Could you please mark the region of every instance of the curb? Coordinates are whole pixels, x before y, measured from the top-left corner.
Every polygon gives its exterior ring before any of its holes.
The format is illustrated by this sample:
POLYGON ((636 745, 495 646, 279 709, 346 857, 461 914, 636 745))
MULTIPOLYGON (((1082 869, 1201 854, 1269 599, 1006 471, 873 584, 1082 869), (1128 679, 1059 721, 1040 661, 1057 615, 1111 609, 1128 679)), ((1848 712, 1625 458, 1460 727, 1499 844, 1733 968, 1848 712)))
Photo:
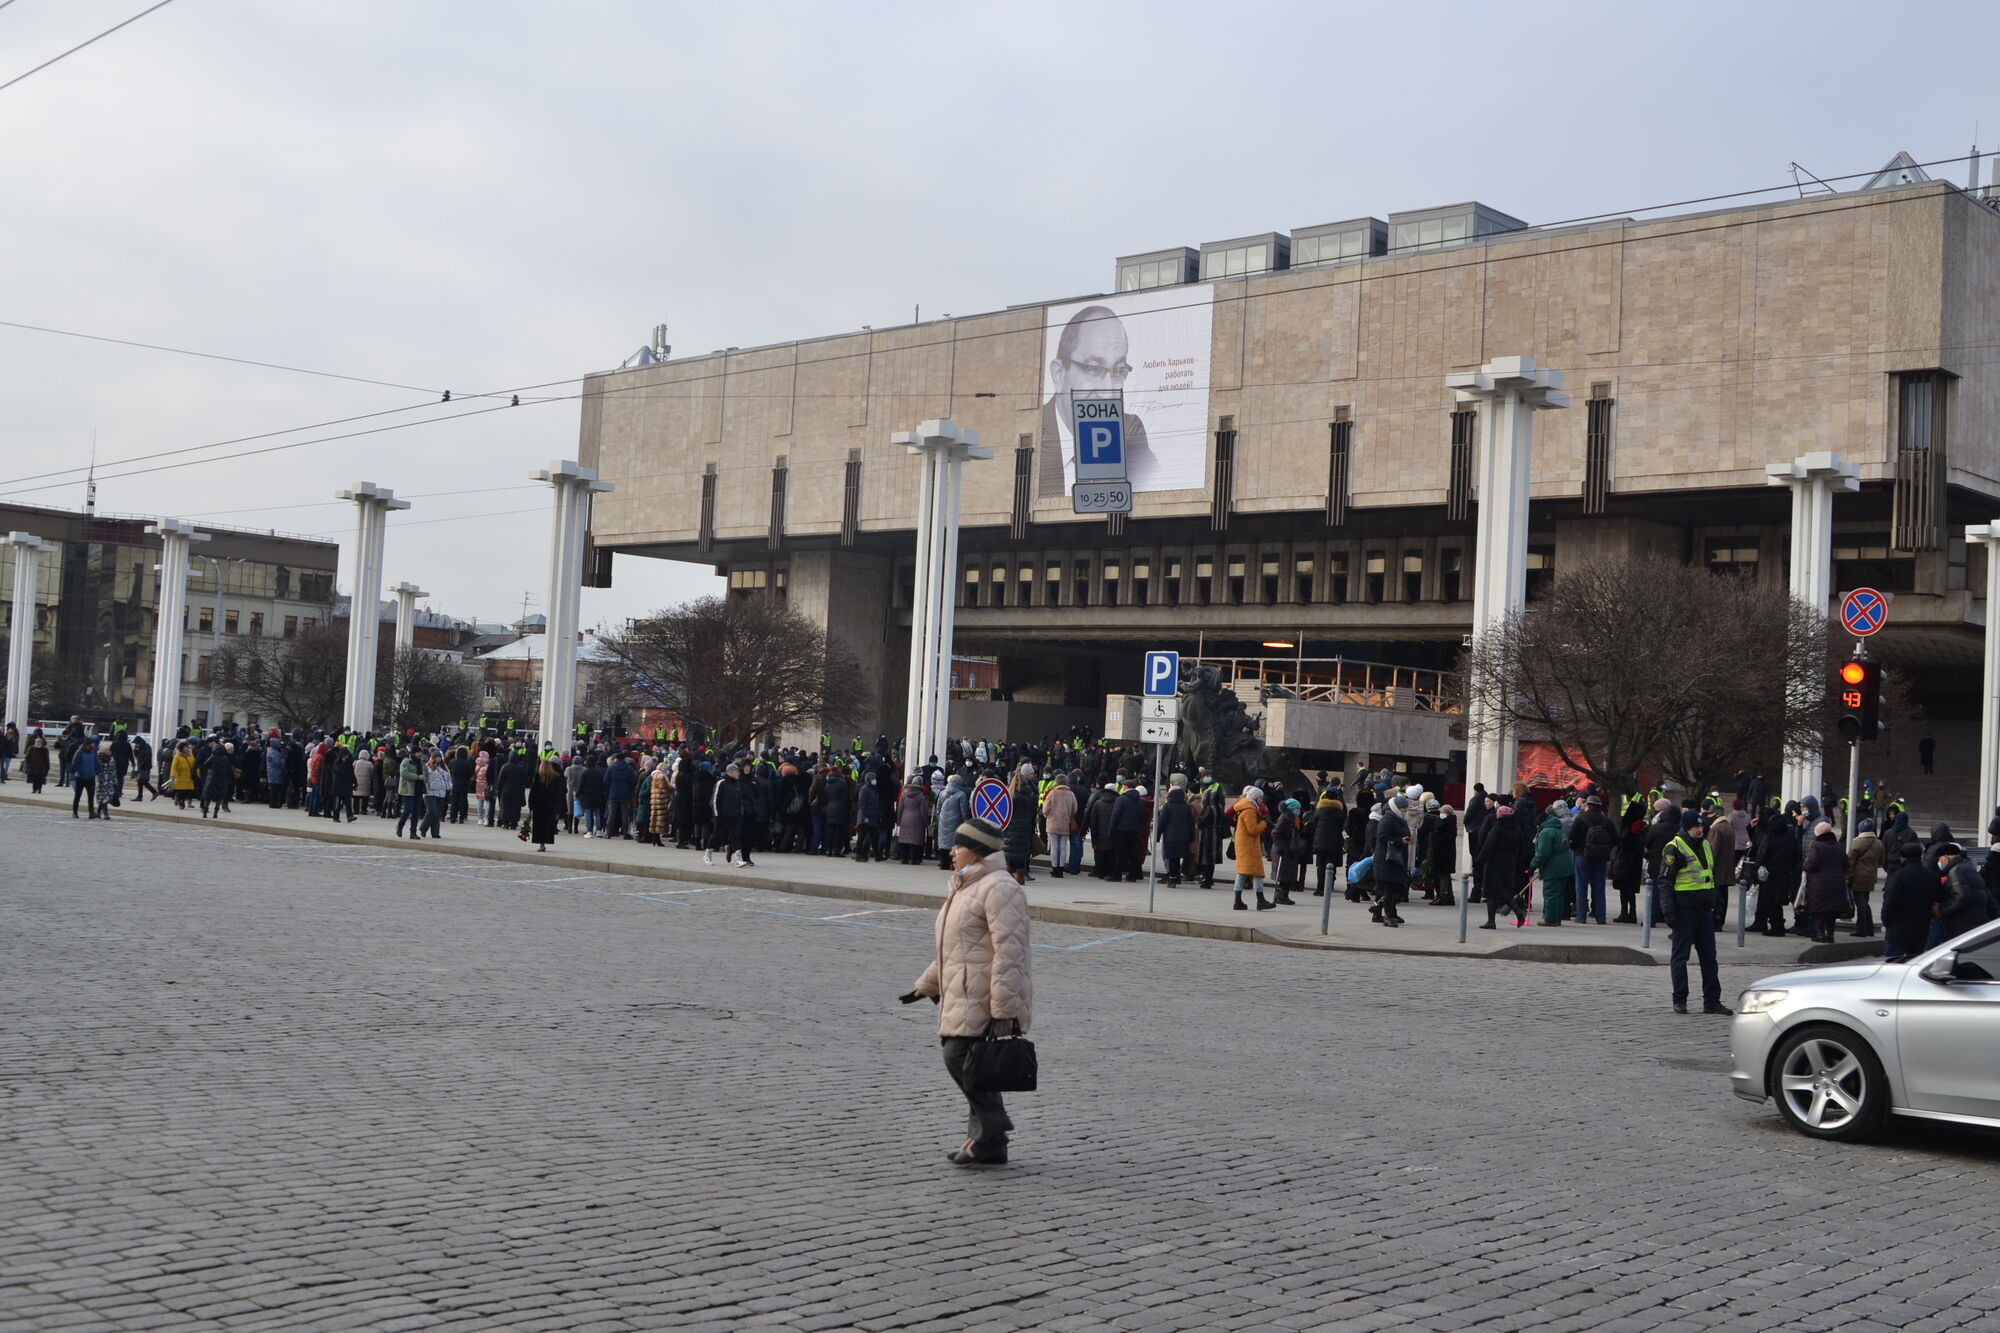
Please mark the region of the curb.
MULTIPOLYGON (((1662 961, 1640 949, 1621 945, 1519 943, 1486 954, 1434 948, 1389 948, 1277 935, 1263 929, 1180 918, 1030 903, 1030 918, 1054 924, 1330 952, 1559 964, 1659 966, 1662 961)), ((830 885, 743 874, 697 864, 693 867, 633 865, 555 852, 544 853, 425 840, 406 850, 634 877, 734 887, 760 888, 810 897, 912 907, 936 907, 939 896, 863 886, 830 885)), ((191 822, 235 831, 351 846, 383 847, 383 840, 339 833, 333 828, 269 827, 225 818, 191 822)), ((1794 960, 1772 960, 1777 968, 1879 956, 1881 944, 1856 942, 1812 946, 1794 960)), ((136 804, 121 808, 120 817, 179 824, 190 822, 184 815, 143 810, 136 804)), ((53 808, 45 800, 0 793, 0 803, 38 809, 53 808)))

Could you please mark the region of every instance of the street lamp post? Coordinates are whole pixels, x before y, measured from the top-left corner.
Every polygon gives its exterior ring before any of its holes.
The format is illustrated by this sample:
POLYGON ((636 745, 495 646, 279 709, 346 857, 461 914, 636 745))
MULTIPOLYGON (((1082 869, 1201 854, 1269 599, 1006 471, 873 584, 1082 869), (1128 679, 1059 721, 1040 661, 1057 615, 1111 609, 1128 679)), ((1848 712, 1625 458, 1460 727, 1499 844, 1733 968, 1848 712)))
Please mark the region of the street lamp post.
POLYGON ((1976 829, 1982 828, 2000 801, 2000 521, 1968 526, 1965 530, 1967 542, 1985 548, 1986 560, 1985 617, 1980 726, 1980 761, 1978 787, 1978 806, 1971 826, 1976 829))
POLYGON ((613 484, 599 480, 595 469, 579 465, 575 460, 553 460, 548 467, 531 473, 532 479, 550 484, 554 499, 549 565, 549 592, 545 625, 545 654, 538 722, 542 746, 562 745, 572 728, 575 712, 577 640, 580 618, 583 554, 592 496, 614 490, 613 484))
MULTIPOLYGON (((1445 381, 1460 403, 1481 402, 1478 508, 1474 560, 1473 635, 1481 636, 1501 624, 1524 607, 1534 410, 1568 407, 1570 398, 1561 391, 1562 372, 1538 368, 1530 357, 1509 356, 1492 359, 1477 371, 1448 374, 1445 381)), ((1475 681, 1469 702, 1471 717, 1466 782, 1497 782, 1500 793, 1509 790, 1517 775, 1518 739, 1493 719, 1491 707, 1475 681)))
POLYGON ((934 752, 941 753, 949 722, 949 691, 956 598, 961 471, 965 460, 993 458, 993 451, 978 444, 978 432, 962 429, 946 418, 923 421, 915 431, 895 432, 890 440, 923 459, 918 499, 917 563, 911 628, 910 681, 905 727, 905 773, 912 773, 934 752))
MULTIPOLYGON (((1832 592, 1833 494, 1859 490, 1858 465, 1830 451, 1815 451, 1783 463, 1766 465, 1766 485, 1787 487, 1791 492, 1790 593, 1793 600, 1809 605, 1824 620, 1832 592)), ((1807 754, 1786 754, 1782 771, 1782 798, 1820 797, 1823 780, 1823 759, 1818 744, 1807 754)))
POLYGON ((147 534, 162 539, 152 680, 151 723, 155 752, 161 752, 178 727, 182 678, 182 662, 191 542, 209 541, 209 534, 198 532, 188 520, 163 518, 147 526, 147 534))
POLYGON ((347 727, 365 735, 373 730, 375 673, 379 632, 379 605, 383 573, 382 560, 388 511, 409 509, 410 501, 396 499, 393 492, 366 481, 336 492, 336 499, 353 501, 357 512, 356 538, 350 558, 350 613, 344 703, 347 727))
POLYGON ((397 613, 394 646, 399 653, 414 647, 415 607, 416 599, 430 595, 413 583, 407 581, 394 586, 391 590, 397 601, 397 613))

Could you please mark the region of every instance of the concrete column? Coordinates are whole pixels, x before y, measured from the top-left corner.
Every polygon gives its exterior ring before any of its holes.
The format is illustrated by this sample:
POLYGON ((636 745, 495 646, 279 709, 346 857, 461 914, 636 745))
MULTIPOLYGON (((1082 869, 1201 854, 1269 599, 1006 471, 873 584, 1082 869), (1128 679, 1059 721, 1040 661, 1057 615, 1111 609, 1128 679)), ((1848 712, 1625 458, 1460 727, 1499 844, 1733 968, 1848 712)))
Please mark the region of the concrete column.
POLYGON ((935 450, 927 448, 908 448, 919 455, 920 473, 915 509, 916 541, 911 614, 909 666, 906 688, 907 702, 903 732, 906 756, 916 753, 923 743, 925 716, 920 708, 924 695, 924 663, 932 649, 931 622, 938 595, 935 583, 938 576, 931 555, 936 533, 936 500, 939 484, 939 461, 935 450))
MULTIPOLYGON (((1531 358, 1510 355, 1487 362, 1479 371, 1448 374, 1446 381, 1460 403, 1481 402, 1478 511, 1473 560, 1473 633, 1477 637, 1519 612, 1524 604, 1534 409, 1567 408, 1560 372, 1538 369, 1531 358)), ((1470 706, 1473 736, 1468 743, 1466 785, 1482 780, 1495 793, 1509 790, 1517 775, 1518 739, 1495 724, 1475 685, 1470 706)), ((1400 579, 1400 555, 1392 548, 1390 578, 1400 579)))
POLYGON ((162 539, 162 554, 159 575, 150 720, 155 752, 159 752, 178 727, 188 577, 191 542, 209 540, 209 534, 199 533, 187 520, 163 519, 147 526, 146 534, 162 539))
POLYGON ((612 484, 598 480, 596 471, 571 460, 557 460, 530 475, 551 485, 554 496, 549 571, 542 694, 538 726, 542 744, 562 748, 573 736, 575 717, 577 638, 580 619, 583 551, 589 518, 590 496, 612 490, 612 484))
POLYGON ((912 612, 911 699, 905 734, 906 765, 914 766, 942 747, 942 734, 948 722, 949 665, 956 598, 959 464, 969 458, 992 458, 993 450, 978 445, 978 433, 961 429, 948 419, 922 421, 916 431, 895 432, 890 440, 925 458, 925 483, 919 495, 919 547, 916 580, 918 596, 912 612))
MULTIPOLYGON (((1812 607, 1822 619, 1826 616, 1832 594, 1833 494, 1859 491, 1858 465, 1833 452, 1821 451, 1801 455, 1790 462, 1766 465, 1766 484, 1790 489, 1792 502, 1789 589, 1792 599, 1812 607)), ((1782 799, 1819 798, 1823 780, 1822 744, 1815 744, 1808 754, 1786 754, 1782 772, 1782 799)))
POLYGON ((24 742, 31 712, 32 667, 40 554, 57 549, 55 545, 23 531, 9 533, 6 542, 14 548, 15 565, 6 682, 6 720, 14 721, 22 730, 24 742))
POLYGON ((397 613, 394 646, 399 653, 414 647, 415 603, 417 598, 430 596, 427 592, 407 580, 391 589, 397 601, 397 613))
POLYGON ((2000 522, 1968 526, 1964 533, 1969 544, 1985 547, 1986 561, 1985 626, 1981 701, 1978 806, 1970 827, 1982 830, 2000 799, 2000 522))
POLYGON ((394 498, 394 492, 364 481, 336 492, 336 498, 354 502, 357 512, 356 547, 350 562, 350 620, 344 704, 345 724, 354 731, 371 732, 374 724, 375 672, 379 643, 379 619, 387 513, 393 510, 408 510, 410 502, 394 498))
MULTIPOLYGON (((931 713, 925 728, 925 748, 918 758, 921 763, 934 753, 942 760, 949 732, 951 670, 955 654, 954 641, 956 599, 955 592, 958 580, 961 474, 968 447, 955 444, 944 467, 945 504, 942 555, 939 564, 939 593, 935 636, 934 694, 931 713)), ((976 441, 976 432, 960 432, 976 441)), ((1013 574, 1018 581, 1018 567, 1013 574)))

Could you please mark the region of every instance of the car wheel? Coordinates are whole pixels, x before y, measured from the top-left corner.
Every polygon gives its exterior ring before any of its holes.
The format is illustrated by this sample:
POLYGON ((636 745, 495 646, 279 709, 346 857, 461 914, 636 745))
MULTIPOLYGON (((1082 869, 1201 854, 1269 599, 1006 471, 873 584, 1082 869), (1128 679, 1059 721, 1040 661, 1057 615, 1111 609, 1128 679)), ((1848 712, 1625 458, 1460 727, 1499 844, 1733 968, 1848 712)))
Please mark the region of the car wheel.
POLYGON ((1888 1106, 1888 1087, 1880 1061, 1865 1041, 1845 1028, 1822 1024, 1802 1028, 1783 1039, 1772 1062, 1772 1091, 1782 1115, 1797 1130, 1813 1138, 1855 1142, 1874 1134, 1882 1124, 1888 1106))

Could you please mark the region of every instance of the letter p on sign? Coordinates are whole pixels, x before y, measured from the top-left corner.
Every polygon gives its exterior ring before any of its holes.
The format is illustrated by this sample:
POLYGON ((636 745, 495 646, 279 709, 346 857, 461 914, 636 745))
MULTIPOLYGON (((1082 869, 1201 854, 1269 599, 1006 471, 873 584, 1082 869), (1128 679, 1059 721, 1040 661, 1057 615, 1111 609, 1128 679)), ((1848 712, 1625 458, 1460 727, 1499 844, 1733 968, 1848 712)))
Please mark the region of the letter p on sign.
POLYGON ((1178 693, 1179 662, 1177 652, 1164 650, 1147 651, 1144 657, 1143 692, 1146 697, 1172 697, 1178 693))
POLYGON ((1095 423, 1084 427, 1084 460, 1093 464, 1117 464, 1122 462, 1122 432, 1115 423, 1095 423))

